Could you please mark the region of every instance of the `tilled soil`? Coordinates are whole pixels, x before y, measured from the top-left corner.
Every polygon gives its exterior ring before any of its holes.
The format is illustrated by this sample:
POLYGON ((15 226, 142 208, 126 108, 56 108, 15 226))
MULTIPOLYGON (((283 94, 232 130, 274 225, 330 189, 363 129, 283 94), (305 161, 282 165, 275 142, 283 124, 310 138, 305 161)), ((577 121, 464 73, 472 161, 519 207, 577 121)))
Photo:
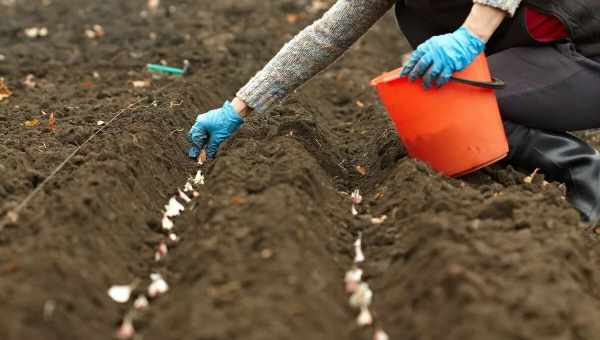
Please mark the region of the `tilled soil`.
MULTIPOLYGON (((364 239, 366 278, 375 292, 374 309, 377 321, 395 339, 600 339, 600 286, 598 241, 593 231, 581 224, 577 214, 564 200, 558 184, 545 185, 541 176, 531 184, 523 183, 525 175, 501 164, 457 180, 435 174, 424 164, 408 159, 368 81, 381 72, 398 66, 400 55, 408 49, 391 16, 384 19, 339 62, 270 113, 253 116, 232 139, 224 144, 217 159, 204 166, 207 182, 175 226, 180 239, 164 261, 155 264, 153 248, 160 237, 161 208, 197 167, 185 157, 185 133, 197 114, 222 104, 294 34, 323 12, 312 0, 162 1, 159 11, 144 13, 147 1, 53 1, 0 2, 0 74, 15 94, 0 103, 0 214, 5 215, 38 186, 70 153, 117 113, 122 114, 78 152, 0 235, 0 339, 110 339, 127 308, 112 301, 105 292, 112 285, 147 279, 150 272, 162 272, 171 290, 153 302, 149 312, 134 322, 139 334, 147 339, 370 339, 370 331, 358 328, 343 287, 344 272, 352 266, 352 243, 360 232, 364 239), (193 71, 186 77, 154 79, 148 88, 133 88, 131 81, 150 79, 143 66, 163 59, 174 66, 190 59, 193 71), (351 216, 349 192, 359 187, 365 197, 358 217, 351 216), (23 29, 34 26, 49 28, 49 37, 27 39, 23 29), (106 36, 90 40, 83 32, 95 24, 103 25, 106 36), (29 89, 20 82, 33 73, 37 86, 29 89), (50 112, 54 112, 58 123, 54 131, 47 126, 50 112), (382 225, 373 225, 368 216, 388 216, 382 225), (40 125, 27 129, 23 122, 36 118, 40 125)), ((600 139, 597 133, 586 134, 593 143, 600 139)))

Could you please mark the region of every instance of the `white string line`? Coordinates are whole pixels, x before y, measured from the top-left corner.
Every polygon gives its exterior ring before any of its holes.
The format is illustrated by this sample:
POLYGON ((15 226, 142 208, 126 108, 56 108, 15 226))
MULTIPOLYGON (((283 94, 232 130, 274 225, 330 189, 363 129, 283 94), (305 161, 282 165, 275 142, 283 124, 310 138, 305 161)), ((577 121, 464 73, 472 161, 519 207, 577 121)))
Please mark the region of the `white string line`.
MULTIPOLYGON (((116 112, 115 112, 113 117, 104 125, 91 135, 80 145, 62 162, 31 192, 13 209, 8 212, 5 217, 5 220, 0 223, 0 230, 1 232, 10 220, 15 220, 18 218, 19 214, 27 205, 45 186, 49 181, 55 177, 57 173, 61 171, 68 162, 87 144, 105 129, 114 121, 120 117, 123 113, 134 108, 138 104, 151 97, 151 95, 147 95, 116 112)), ((154 93, 161 92, 176 83, 172 82, 154 91, 154 93)))

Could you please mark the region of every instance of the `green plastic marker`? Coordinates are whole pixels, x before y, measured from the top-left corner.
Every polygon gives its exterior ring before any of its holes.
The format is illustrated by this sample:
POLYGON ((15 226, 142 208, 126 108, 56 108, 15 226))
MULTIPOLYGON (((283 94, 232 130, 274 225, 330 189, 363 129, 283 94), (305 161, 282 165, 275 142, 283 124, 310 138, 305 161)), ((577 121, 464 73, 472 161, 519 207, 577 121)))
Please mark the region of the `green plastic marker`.
POLYGON ((177 68, 163 65, 159 64, 148 64, 146 69, 150 72, 154 72, 170 74, 178 76, 183 76, 187 71, 189 67, 189 63, 186 59, 184 62, 184 68, 177 68))

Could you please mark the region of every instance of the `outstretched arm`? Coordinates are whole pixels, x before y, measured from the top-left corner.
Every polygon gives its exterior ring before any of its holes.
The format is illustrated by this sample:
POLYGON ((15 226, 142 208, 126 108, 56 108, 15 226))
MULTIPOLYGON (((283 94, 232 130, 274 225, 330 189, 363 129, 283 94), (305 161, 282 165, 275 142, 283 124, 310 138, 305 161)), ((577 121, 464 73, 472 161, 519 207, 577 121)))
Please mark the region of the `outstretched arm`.
POLYGON ((283 48, 276 56, 237 93, 237 97, 232 103, 237 112, 247 113, 248 106, 261 112, 266 110, 330 65, 337 59, 395 4, 396 0, 338 0, 331 9, 326 12, 323 17, 305 29, 289 42, 283 48))
POLYGON ((229 137, 243 123, 243 119, 254 109, 261 112, 266 110, 330 65, 338 58, 393 6, 396 0, 338 0, 330 10, 320 19, 305 29, 287 44, 283 48, 273 59, 238 92, 236 98, 231 102, 227 101, 221 108, 199 115, 188 134, 188 139, 192 145, 188 152, 191 158, 198 158, 202 149, 206 149, 208 158, 213 159, 220 144, 229 137))

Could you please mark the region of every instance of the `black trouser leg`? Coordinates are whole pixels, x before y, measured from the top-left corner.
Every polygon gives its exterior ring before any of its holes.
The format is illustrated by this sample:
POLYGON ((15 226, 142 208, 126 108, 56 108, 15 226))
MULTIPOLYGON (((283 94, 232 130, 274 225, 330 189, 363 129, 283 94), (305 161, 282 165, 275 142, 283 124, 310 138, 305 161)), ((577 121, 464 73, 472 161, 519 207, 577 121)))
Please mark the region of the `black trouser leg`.
POLYGON ((505 127, 509 141, 510 149, 506 162, 520 168, 530 171, 538 169, 550 180, 564 183, 567 187, 567 199, 575 208, 579 210, 587 221, 597 222, 600 216, 600 153, 583 141, 567 133, 559 133, 526 127, 509 121, 505 121, 505 127))
POLYGON ((567 200, 579 210, 587 221, 597 222, 600 216, 600 154, 585 142, 567 133, 568 130, 582 130, 600 127, 600 98, 598 90, 600 86, 600 65, 598 61, 581 56, 568 44, 554 46, 513 48, 490 56, 489 63, 493 74, 508 83, 507 88, 496 93, 504 120, 510 147, 510 152, 507 161, 514 166, 532 171, 538 167, 549 179, 565 183, 567 187, 567 200))

